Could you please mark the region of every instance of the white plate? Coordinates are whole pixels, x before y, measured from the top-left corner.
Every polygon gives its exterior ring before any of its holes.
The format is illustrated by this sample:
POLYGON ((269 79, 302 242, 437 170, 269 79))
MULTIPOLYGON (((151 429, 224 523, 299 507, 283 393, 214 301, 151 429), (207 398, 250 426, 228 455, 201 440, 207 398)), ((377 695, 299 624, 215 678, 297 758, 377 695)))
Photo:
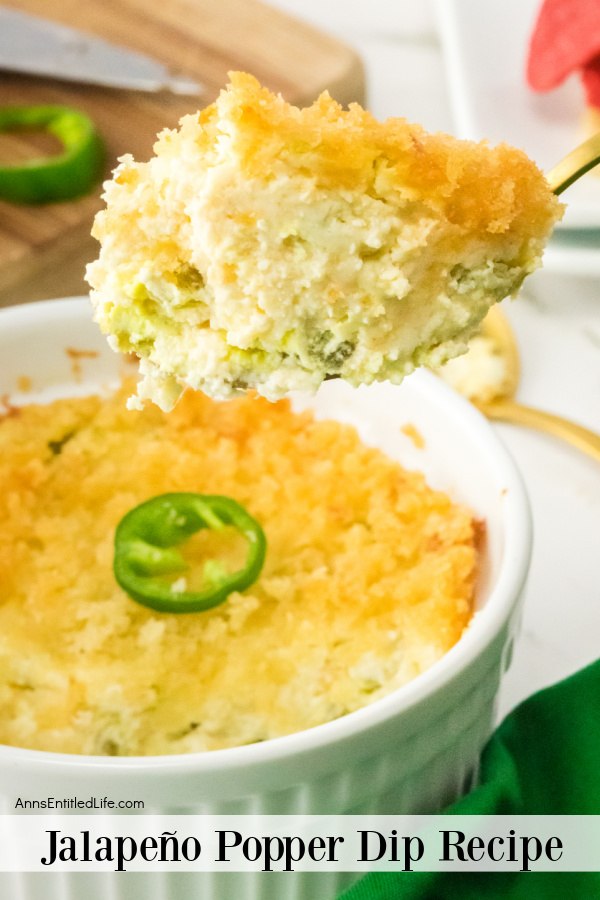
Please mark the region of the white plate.
MULTIPOLYGON (((525 150, 546 172, 584 139, 582 123, 585 106, 583 92, 577 75, 572 76, 560 88, 545 94, 537 94, 527 87, 525 69, 528 46, 540 0, 438 0, 437 7, 447 65, 451 98, 457 131, 461 137, 472 139, 488 139, 493 143, 505 141, 525 150)), ((588 176, 570 188, 567 193, 568 209, 559 229, 600 229, 600 177, 588 176)), ((589 251, 600 255, 600 233, 589 237, 589 251)), ((600 272, 600 258, 594 272, 600 272)))

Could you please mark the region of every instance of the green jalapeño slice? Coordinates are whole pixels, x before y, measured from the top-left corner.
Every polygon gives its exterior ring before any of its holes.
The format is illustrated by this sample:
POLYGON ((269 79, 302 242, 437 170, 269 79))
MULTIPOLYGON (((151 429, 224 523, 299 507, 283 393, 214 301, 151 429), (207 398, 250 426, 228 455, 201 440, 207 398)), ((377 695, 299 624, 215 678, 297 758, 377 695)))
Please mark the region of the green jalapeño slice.
POLYGON ((101 177, 105 154, 103 143, 93 123, 88 116, 78 110, 62 106, 47 105, 43 106, 0 106, 0 132, 5 132, 26 129, 42 129, 53 135, 63 146, 62 152, 53 155, 0 166, 0 198, 17 203, 31 204, 63 201, 86 194, 101 177))
POLYGON ((130 597, 143 605, 161 612, 186 613, 203 611, 221 604, 233 591, 242 591, 256 581, 264 564, 266 552, 266 540, 262 527, 237 501, 225 496, 184 493, 165 493, 152 498, 129 511, 116 527, 114 547, 114 573, 117 581, 130 597), (200 590, 186 590, 185 579, 175 579, 191 567, 177 547, 203 529, 221 531, 229 526, 234 528, 246 540, 247 550, 244 565, 231 573, 219 559, 204 559, 202 586, 200 590))

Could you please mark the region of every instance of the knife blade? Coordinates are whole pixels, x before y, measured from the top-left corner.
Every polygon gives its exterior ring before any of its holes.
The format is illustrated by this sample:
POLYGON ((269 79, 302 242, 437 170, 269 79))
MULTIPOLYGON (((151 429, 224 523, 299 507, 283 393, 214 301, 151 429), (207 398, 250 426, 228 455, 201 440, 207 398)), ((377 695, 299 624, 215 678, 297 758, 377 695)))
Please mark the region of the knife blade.
POLYGON ((205 92, 205 87, 200 83, 179 75, 153 58, 67 26, 12 9, 0 8, 0 69, 30 75, 49 77, 61 80, 149 92, 167 91, 183 95, 198 95, 205 92))

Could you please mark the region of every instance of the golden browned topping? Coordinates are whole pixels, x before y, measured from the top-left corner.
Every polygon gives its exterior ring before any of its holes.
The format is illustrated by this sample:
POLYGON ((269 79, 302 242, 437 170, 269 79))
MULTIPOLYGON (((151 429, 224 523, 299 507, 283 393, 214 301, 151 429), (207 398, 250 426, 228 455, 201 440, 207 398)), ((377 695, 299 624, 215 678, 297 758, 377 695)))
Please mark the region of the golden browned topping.
MULTIPOLYGON (((250 397, 220 405, 189 392, 168 416, 153 406, 136 413, 123 408, 127 387, 110 399, 88 397, 23 408, 21 416, 0 422, 0 585, 0 743, 41 749, 92 754, 163 754, 195 751, 250 743, 314 726, 362 706, 390 692, 435 662, 459 639, 470 617, 477 560, 474 523, 470 513, 376 450, 363 445, 351 427, 292 412, 286 402, 272 404, 250 397), (143 500, 168 490, 224 494, 238 500, 263 524, 268 540, 267 560, 258 582, 209 612, 187 615, 158 614, 132 601, 115 583, 112 570, 114 528, 124 514, 143 500)), ((214 555, 215 532, 197 534, 197 552, 214 555)))
MULTIPOLYGON (((559 205, 537 165, 523 151, 503 143, 492 149, 488 143, 460 140, 443 133, 430 133, 403 118, 390 118, 381 123, 357 103, 344 110, 326 91, 309 107, 301 109, 291 106, 246 73, 231 73, 231 86, 217 102, 198 114, 198 149, 209 154, 218 135, 219 118, 229 118, 234 126, 231 152, 239 160, 243 173, 251 179, 271 170, 275 159, 297 173, 315 177, 319 184, 334 189, 349 189, 399 200, 423 201, 427 207, 460 227, 498 235, 514 228, 526 235, 553 227, 559 205)), ((166 131, 160 138, 155 151, 167 153, 181 141, 180 133, 166 131)), ((193 121, 183 120, 184 130, 195 127, 193 121)))

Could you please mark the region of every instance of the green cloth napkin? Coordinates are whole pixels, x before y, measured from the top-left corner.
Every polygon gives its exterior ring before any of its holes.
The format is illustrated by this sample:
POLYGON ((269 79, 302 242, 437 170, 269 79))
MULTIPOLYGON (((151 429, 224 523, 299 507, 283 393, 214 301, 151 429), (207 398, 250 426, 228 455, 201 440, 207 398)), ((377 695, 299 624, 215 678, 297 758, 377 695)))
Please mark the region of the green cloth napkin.
MULTIPOLYGON (((539 692, 515 709, 493 735, 483 752, 479 787, 445 811, 450 814, 485 814, 600 815, 600 660, 557 685, 539 692)), ((344 900, 477 900, 484 898, 507 900, 595 900, 600 897, 600 873, 447 873, 370 873, 341 895, 344 900)))

